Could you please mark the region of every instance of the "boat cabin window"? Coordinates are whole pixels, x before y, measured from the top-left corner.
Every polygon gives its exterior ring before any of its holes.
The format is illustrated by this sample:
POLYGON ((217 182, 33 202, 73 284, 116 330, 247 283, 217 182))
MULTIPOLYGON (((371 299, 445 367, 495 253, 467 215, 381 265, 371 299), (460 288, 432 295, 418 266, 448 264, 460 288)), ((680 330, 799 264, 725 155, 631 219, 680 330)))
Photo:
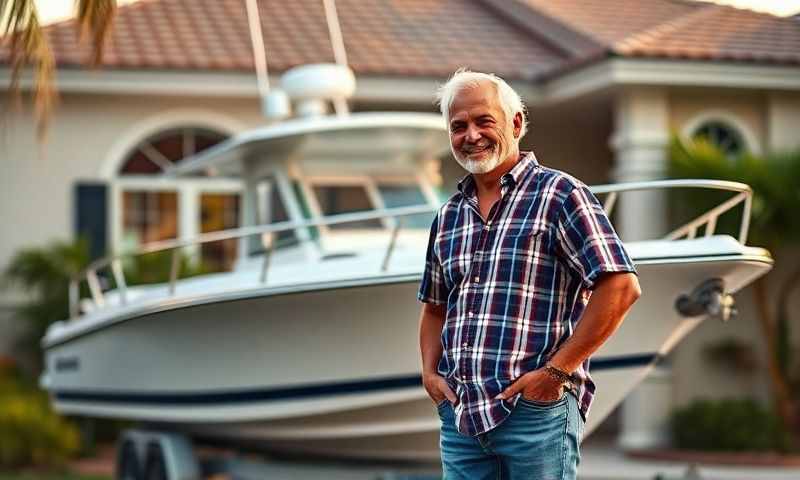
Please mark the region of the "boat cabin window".
MULTIPOLYGON (((370 199, 365 186, 359 185, 314 185, 312 188, 323 215, 325 216, 374 210, 376 207, 370 199)), ((341 224, 330 225, 330 230, 342 230, 383 228, 379 219, 352 222, 341 224)))
MULTIPOLYGON (((421 189, 417 184, 385 183, 378 183, 377 187, 385 208, 394 208, 426 205, 427 201, 421 189)), ((431 213, 404 217, 403 222, 404 228, 418 228, 429 229, 432 219, 431 213)))

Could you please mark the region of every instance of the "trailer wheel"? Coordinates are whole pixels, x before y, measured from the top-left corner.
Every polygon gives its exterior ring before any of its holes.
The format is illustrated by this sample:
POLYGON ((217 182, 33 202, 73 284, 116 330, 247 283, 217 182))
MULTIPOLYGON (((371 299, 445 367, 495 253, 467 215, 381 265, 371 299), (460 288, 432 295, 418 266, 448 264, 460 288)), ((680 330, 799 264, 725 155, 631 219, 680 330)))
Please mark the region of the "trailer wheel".
POLYGON ((170 480, 168 477, 167 468, 163 452, 161 446, 156 442, 148 444, 145 466, 145 471, 144 480, 170 480))
POLYGON ((115 478, 118 480, 142 480, 141 465, 133 442, 129 440, 125 440, 117 453, 115 478))

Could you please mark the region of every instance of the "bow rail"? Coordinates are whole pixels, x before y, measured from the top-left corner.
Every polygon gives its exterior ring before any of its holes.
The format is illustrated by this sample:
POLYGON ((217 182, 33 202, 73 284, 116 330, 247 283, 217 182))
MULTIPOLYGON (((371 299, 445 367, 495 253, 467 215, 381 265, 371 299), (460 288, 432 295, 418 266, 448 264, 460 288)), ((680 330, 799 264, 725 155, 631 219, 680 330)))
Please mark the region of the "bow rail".
MULTIPOLYGON (((80 317, 80 286, 84 280, 87 284, 95 308, 102 308, 106 303, 98 271, 110 268, 122 306, 127 304, 127 285, 122 265, 123 260, 157 252, 172 251, 168 287, 169 296, 174 296, 180 271, 180 254, 183 248, 214 242, 260 235, 265 245, 264 257, 260 274, 260 283, 266 283, 274 242, 270 240, 272 234, 310 228, 359 222, 367 220, 394 219, 389 241, 380 269, 386 272, 405 218, 410 216, 435 212, 439 207, 427 206, 414 206, 335 215, 301 221, 290 221, 261 225, 241 227, 202 234, 194 238, 169 240, 150 243, 136 251, 112 255, 93 261, 83 270, 71 278, 69 288, 69 303, 70 319, 80 317)), ((684 238, 695 238, 699 229, 705 227, 704 236, 713 236, 719 216, 743 202, 743 209, 738 241, 744 245, 748 234, 752 201, 752 190, 748 185, 738 182, 714 180, 677 179, 600 185, 589 188, 596 195, 606 195, 603 207, 610 216, 620 193, 635 191, 648 191, 683 188, 708 189, 736 192, 734 196, 667 234, 663 239, 674 240, 684 238)))

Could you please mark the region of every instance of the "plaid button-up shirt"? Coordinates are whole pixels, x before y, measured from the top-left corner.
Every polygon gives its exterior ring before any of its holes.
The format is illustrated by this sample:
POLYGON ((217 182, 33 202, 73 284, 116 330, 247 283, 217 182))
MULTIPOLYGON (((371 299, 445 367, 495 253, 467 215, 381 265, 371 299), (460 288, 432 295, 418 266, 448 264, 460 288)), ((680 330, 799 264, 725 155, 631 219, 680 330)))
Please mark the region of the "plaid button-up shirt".
MULTIPOLYGON (((501 197, 484 220, 480 214, 474 180, 470 174, 459 183, 458 190, 441 208, 432 224, 424 271, 418 297, 421 302, 446 305, 446 319, 441 338, 444 351, 437 368, 459 398, 455 408, 458 431, 468 435, 481 434, 495 427, 509 415, 517 402, 519 394, 507 400, 495 400, 496 396, 523 374, 543 366, 573 332, 588 302, 594 283, 602 272, 635 272, 635 268, 600 204, 585 184, 563 172, 541 166, 532 152, 521 155, 519 162, 501 178, 501 197)), ((574 374, 577 380, 573 393, 578 398, 581 414, 586 418, 595 390, 587 359, 574 374)))

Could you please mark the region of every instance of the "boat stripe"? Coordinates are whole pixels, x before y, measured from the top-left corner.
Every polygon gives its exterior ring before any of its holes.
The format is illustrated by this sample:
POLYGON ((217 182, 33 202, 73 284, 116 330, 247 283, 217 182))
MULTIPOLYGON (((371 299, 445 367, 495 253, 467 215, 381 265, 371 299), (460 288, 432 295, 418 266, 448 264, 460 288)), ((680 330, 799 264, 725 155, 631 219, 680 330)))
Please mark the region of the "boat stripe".
MULTIPOLYGON (((281 388, 231 391, 199 392, 164 392, 144 393, 65 389, 54 389, 52 393, 58 402, 89 402, 141 404, 198 405, 226 403, 240 403, 304 398, 388 390, 422 386, 421 378, 416 375, 376 379, 281 388)), ((591 360, 591 371, 628 368, 646 366, 657 361, 661 356, 654 353, 607 357, 601 357, 591 360)))

